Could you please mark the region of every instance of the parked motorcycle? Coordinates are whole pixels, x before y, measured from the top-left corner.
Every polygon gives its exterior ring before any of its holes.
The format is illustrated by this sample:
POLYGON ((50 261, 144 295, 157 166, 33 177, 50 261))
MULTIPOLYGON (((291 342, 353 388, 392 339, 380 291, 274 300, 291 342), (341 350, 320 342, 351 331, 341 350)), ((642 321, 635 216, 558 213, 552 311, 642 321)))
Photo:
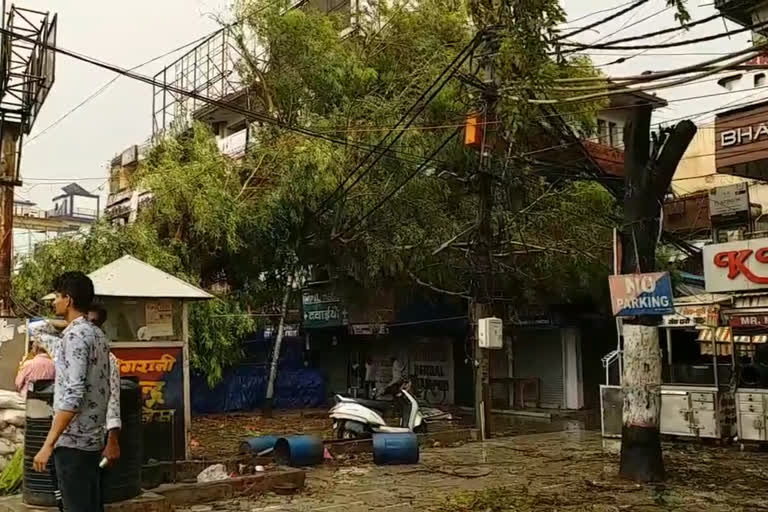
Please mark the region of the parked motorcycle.
POLYGON ((407 389, 408 385, 406 380, 395 395, 394 401, 400 412, 400 426, 388 426, 382 416, 389 405, 387 401, 369 400, 345 397, 338 395, 334 396, 336 403, 328 413, 333 422, 333 428, 338 439, 356 439, 369 437, 374 433, 391 433, 412 432, 421 433, 426 432, 426 423, 419 409, 418 403, 407 389))

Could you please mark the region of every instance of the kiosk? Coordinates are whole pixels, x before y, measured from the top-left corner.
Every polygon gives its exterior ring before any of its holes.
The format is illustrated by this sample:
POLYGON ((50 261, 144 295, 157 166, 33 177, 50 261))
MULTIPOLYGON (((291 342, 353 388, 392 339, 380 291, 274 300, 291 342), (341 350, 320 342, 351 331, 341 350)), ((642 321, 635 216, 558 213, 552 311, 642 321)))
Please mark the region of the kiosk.
POLYGON ((663 380, 661 395, 662 402, 660 424, 661 434, 687 437, 720 438, 732 436, 735 420, 732 409, 733 394, 730 388, 733 370, 732 343, 729 339, 721 340, 723 328, 719 326, 720 309, 731 301, 730 295, 714 294, 702 294, 675 299, 675 314, 664 316, 662 326, 663 380))
POLYGON ((89 274, 95 289, 96 300, 102 303, 107 311, 107 320, 103 328, 110 342, 112 351, 119 361, 121 377, 137 377, 142 395, 142 417, 144 444, 144 460, 179 460, 188 458, 191 420, 189 357, 189 302, 212 299, 213 295, 131 256, 127 255, 89 274))

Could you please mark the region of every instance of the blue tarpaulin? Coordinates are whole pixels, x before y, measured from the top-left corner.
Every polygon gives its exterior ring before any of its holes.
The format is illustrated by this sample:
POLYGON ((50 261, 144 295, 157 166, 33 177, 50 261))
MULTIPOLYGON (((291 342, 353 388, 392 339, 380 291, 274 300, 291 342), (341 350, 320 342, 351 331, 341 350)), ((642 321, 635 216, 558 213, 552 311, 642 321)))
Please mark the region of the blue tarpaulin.
MULTIPOLYGON (((273 339, 265 339, 262 333, 258 333, 252 338, 245 341, 246 357, 252 361, 260 361, 256 364, 245 363, 225 371, 222 381, 212 389, 208 387, 204 376, 193 375, 191 379, 191 391, 192 411, 196 414, 203 414, 253 410, 262 408, 266 391, 269 368, 265 361, 269 362, 273 339)), ((280 409, 320 407, 326 405, 326 394, 325 381, 320 371, 310 368, 305 368, 303 362, 303 339, 286 337, 283 341, 279 362, 273 406, 280 409)))
MULTIPOLYGON (((234 368, 226 372, 222 381, 214 389, 209 388, 203 376, 193 376, 191 380, 191 397, 193 413, 199 414, 254 410, 262 407, 266 391, 268 375, 268 367, 247 365, 234 368)), ((310 408, 323 406, 326 402, 325 382, 319 371, 311 369, 278 370, 273 406, 280 409, 299 408, 310 408)))

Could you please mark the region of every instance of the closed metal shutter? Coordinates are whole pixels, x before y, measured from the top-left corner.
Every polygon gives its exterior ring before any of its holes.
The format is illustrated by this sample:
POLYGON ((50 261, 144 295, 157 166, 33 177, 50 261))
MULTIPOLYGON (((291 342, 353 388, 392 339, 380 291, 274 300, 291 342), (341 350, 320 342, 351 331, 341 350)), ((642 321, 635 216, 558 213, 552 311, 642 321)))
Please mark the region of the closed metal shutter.
POLYGON ((562 408, 564 403, 564 384, 561 335, 559 329, 523 329, 516 332, 514 346, 514 378, 538 377, 540 384, 540 403, 541 407, 562 408))

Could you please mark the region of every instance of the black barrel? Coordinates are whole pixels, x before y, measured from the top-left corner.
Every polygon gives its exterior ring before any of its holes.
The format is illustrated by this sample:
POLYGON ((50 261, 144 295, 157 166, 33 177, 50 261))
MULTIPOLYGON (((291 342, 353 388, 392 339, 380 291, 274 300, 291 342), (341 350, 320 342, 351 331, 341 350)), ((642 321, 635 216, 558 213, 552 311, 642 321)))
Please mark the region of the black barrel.
POLYGON ((49 473, 38 473, 33 470, 33 459, 43 445, 51 427, 53 411, 53 381, 36 381, 27 394, 24 445, 23 481, 22 492, 23 502, 28 505, 51 507, 56 506, 53 482, 50 470, 52 461, 52 456, 48 466, 49 473))
POLYGON ((138 496, 141 492, 141 473, 143 444, 142 423, 141 391, 137 380, 132 378, 122 378, 121 383, 121 418, 122 426, 119 439, 120 449, 120 457, 113 467, 104 468, 102 484, 104 503, 110 503, 125 500, 138 496))

